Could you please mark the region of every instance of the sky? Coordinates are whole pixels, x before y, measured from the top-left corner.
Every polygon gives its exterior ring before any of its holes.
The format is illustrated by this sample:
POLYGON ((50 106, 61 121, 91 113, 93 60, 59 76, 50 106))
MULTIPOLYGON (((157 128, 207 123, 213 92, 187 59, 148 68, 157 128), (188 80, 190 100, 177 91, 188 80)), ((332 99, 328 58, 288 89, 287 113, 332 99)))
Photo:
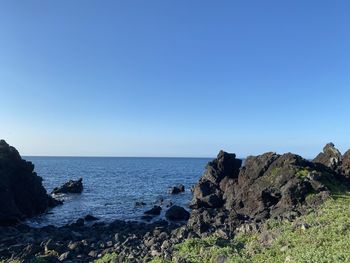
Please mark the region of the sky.
POLYGON ((350 148, 349 100, 350 96, 350 1, 300 0, 249 1, 159 0, 96 1, 84 0, 36 1, 1 0, 0 5, 0 137, 18 149, 22 155, 107 156, 147 156, 214 157, 221 148, 242 157, 259 154, 267 151, 294 152, 308 158, 315 156, 327 142, 334 142, 342 152, 350 148))

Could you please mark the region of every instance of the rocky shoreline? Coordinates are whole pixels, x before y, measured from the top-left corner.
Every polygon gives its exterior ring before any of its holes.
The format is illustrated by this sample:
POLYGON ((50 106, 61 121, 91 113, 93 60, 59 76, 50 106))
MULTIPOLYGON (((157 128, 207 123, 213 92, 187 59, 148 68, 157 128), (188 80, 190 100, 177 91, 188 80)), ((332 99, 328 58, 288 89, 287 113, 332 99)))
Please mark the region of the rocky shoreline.
MULTIPOLYGON (((281 220, 292 220, 315 209, 331 196, 340 187, 349 187, 350 167, 350 150, 343 155, 331 144, 327 144, 323 150, 314 160, 310 161, 291 153, 281 155, 271 152, 247 158, 242 167, 242 161, 232 154, 221 151, 213 161, 209 162, 203 175, 193 189, 193 198, 190 204, 190 213, 181 207, 171 204, 166 213, 167 220, 161 220, 151 223, 116 220, 112 223, 94 222, 93 217, 89 216, 84 219, 78 219, 75 223, 61 227, 49 226, 38 228, 31 227, 19 222, 24 219, 44 212, 51 207, 60 203, 47 194, 41 183, 41 178, 35 174, 33 164, 22 159, 16 149, 10 146, 3 139, 0 143, 0 195, 5 201, 0 207, 0 259, 9 262, 16 260, 26 263, 38 258, 47 262, 91 262, 107 254, 114 253, 118 254, 119 262, 146 262, 155 257, 159 257, 168 260, 174 260, 173 256, 174 246, 188 238, 200 238, 214 235, 227 241, 239 232, 246 231, 263 231, 261 227, 263 222, 270 218, 281 220), (22 182, 26 182, 26 189, 22 187, 22 182)), ((68 182, 56 192, 82 192, 82 180, 68 182)), ((181 185, 170 189, 169 193, 176 194, 184 190, 181 185)), ((176 259, 177 262, 186 262, 186 259, 176 259)))

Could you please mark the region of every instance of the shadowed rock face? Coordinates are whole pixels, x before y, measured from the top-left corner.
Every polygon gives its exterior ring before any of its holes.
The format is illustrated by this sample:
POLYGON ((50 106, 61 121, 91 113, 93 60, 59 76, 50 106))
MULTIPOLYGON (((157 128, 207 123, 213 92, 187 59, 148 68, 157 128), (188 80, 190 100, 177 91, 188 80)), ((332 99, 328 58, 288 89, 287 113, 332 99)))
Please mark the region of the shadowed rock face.
POLYGON ((240 159, 236 159, 236 155, 220 151, 217 158, 207 164, 205 172, 198 183, 193 189, 193 199, 190 205, 191 208, 199 208, 203 207, 208 208, 220 208, 223 204, 223 196, 222 187, 225 187, 226 181, 231 178, 237 178, 242 162, 240 159))
POLYGON ((0 225, 9 225, 14 224, 25 218, 34 216, 44 212, 50 207, 58 204, 59 202, 55 200, 47 194, 45 189, 42 184, 42 178, 40 177, 34 172, 34 165, 30 162, 23 160, 18 152, 15 148, 8 145, 4 140, 0 140, 0 221, 0 225))

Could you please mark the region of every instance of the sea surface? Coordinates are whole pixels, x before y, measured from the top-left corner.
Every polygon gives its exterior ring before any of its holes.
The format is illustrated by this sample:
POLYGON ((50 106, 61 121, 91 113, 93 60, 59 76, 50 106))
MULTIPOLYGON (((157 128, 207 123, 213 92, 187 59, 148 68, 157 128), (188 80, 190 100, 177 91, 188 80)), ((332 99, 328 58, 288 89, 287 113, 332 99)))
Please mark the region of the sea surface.
POLYGON ((37 174, 43 178, 43 184, 49 193, 56 187, 71 179, 83 178, 84 189, 82 194, 63 195, 64 204, 56 207, 45 214, 27 221, 32 226, 54 225, 59 226, 70 223, 88 214, 94 215, 104 221, 111 221, 116 219, 133 220, 140 220, 143 212, 159 203, 160 198, 164 198, 162 214, 157 218, 163 218, 166 210, 166 204, 170 202, 187 208, 192 196, 191 188, 198 180, 202 174, 209 159, 205 158, 151 158, 107 157, 24 157, 25 159, 34 163, 37 174), (185 185, 185 192, 177 195, 171 195, 167 193, 169 187, 180 183, 185 185), (135 207, 135 202, 146 202, 145 207, 135 207))

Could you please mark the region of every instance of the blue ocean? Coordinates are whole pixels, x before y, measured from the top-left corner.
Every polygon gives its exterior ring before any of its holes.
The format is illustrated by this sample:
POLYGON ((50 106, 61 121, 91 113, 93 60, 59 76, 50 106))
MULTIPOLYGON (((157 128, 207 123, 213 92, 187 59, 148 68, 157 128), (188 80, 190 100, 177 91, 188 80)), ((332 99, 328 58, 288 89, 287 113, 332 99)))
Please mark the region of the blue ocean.
POLYGON ((187 208, 192 195, 190 189, 198 180, 202 174, 209 159, 205 158, 151 158, 107 157, 24 157, 25 159, 34 163, 37 174, 43 178, 43 184, 49 193, 56 187, 71 179, 83 178, 84 191, 80 194, 67 195, 63 196, 64 204, 54 208, 44 215, 28 220, 29 224, 35 226, 55 225, 60 226, 74 221, 89 214, 108 222, 116 219, 131 220, 140 220, 143 212, 157 204, 160 199, 164 199, 162 214, 157 218, 162 218, 166 209, 166 204, 170 202, 187 208), (168 188, 180 183, 185 185, 185 192, 177 195, 168 194, 168 188), (143 207, 136 207, 135 202, 143 202, 147 204, 143 207))

